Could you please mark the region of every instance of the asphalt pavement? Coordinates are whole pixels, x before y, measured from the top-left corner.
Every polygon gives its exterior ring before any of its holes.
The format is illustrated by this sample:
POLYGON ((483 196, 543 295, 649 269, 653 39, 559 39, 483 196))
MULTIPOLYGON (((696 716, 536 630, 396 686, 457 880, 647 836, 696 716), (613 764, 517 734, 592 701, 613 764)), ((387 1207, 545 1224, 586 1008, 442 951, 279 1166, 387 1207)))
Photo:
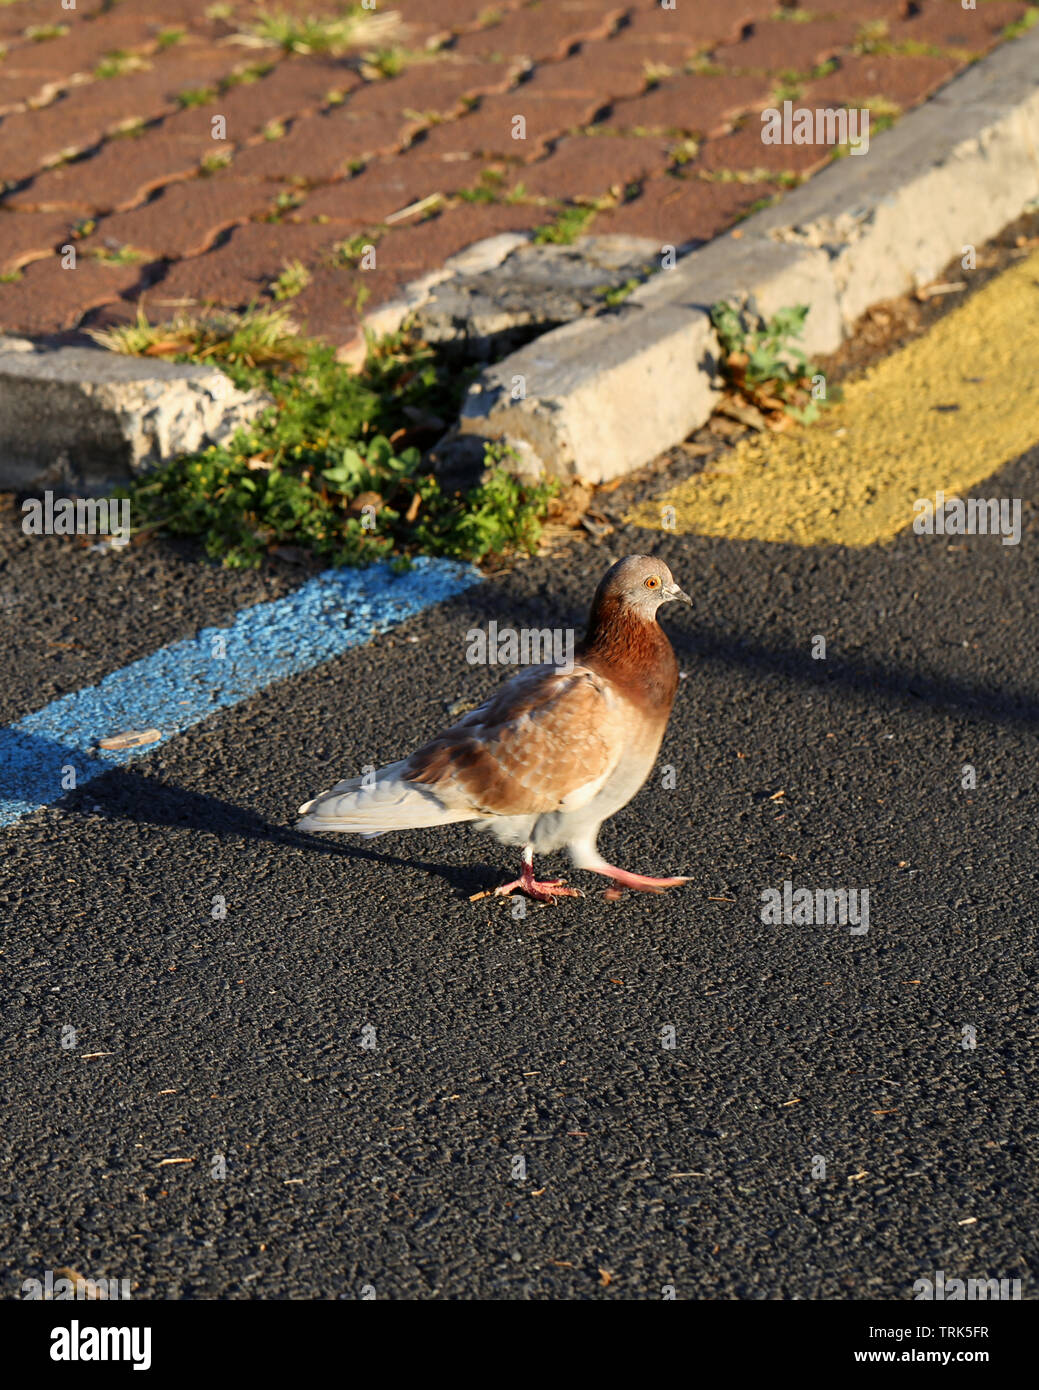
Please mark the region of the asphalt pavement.
MULTIPOLYGON (((324 665, 275 684, 0 832, 4 1297, 49 1268, 130 1279, 135 1298, 489 1299, 686 1299, 907 1299, 921 1277, 1021 1278, 1031 1298, 1039 1259, 1035 1163, 1037 659, 1037 447, 985 482, 984 495, 1023 499, 1023 540, 913 534, 861 549, 621 529, 518 565, 324 665), (647 874, 692 876, 685 889, 606 900, 603 881, 548 859, 588 896, 543 908, 479 895, 517 871, 506 850, 460 826, 364 841, 294 832, 296 806, 337 778, 401 755, 491 689, 504 673, 465 662, 469 628, 581 626, 595 585, 613 557, 648 550, 663 556, 695 606, 662 611, 684 675, 656 773, 600 838, 609 861, 647 874), (869 890, 869 928, 764 923, 762 892, 791 887, 869 890)), ((111 554, 7 527, 0 564, 4 723, 300 582, 289 569, 257 577, 216 570, 165 541, 111 554)))

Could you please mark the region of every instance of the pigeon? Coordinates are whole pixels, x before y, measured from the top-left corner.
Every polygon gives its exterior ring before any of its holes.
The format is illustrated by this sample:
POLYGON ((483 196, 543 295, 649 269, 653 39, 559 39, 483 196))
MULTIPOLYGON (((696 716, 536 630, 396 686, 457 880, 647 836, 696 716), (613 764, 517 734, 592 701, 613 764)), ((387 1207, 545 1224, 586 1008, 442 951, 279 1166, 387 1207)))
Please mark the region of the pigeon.
POLYGON ((507 845, 522 847, 521 876, 494 891, 503 897, 519 892, 540 903, 584 895, 561 879, 536 880, 532 857, 565 847, 575 867, 602 875, 621 887, 655 893, 690 881, 684 877, 652 878, 607 864, 595 846, 601 823, 626 805, 646 780, 656 760, 680 680, 673 648, 655 617, 660 606, 673 600, 692 604, 662 560, 634 554, 614 563, 599 583, 592 604, 587 632, 570 665, 532 665, 511 676, 490 698, 410 756, 360 778, 348 779, 300 806, 299 830, 357 833, 369 837, 396 830, 470 822, 507 845))

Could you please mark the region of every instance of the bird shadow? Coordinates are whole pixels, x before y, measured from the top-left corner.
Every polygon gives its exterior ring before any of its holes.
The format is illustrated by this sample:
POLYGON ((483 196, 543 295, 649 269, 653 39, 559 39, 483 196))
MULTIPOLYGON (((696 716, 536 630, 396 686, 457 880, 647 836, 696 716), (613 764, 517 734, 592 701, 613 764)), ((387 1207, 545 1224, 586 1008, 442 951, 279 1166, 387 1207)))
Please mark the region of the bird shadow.
POLYGON ((371 848, 366 844, 319 836, 270 822, 254 810, 211 795, 168 784, 121 767, 104 773, 62 801, 66 813, 87 813, 94 804, 109 818, 162 827, 187 829, 281 847, 298 848, 317 855, 407 869, 438 876, 462 897, 493 888, 505 878, 502 867, 479 861, 460 866, 399 855, 371 848))

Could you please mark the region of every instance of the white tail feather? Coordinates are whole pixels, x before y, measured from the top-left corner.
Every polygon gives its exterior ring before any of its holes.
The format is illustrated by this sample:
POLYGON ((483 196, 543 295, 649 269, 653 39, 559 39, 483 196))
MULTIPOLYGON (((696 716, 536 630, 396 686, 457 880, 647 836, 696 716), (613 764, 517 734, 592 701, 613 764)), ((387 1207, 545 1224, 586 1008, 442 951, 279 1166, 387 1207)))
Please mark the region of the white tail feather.
POLYGON ((371 836, 395 829, 413 829, 475 819, 477 814, 469 809, 448 809, 428 787, 402 780, 400 774, 406 763, 401 761, 378 770, 366 786, 364 778, 348 779, 301 806, 298 811, 302 817, 295 828, 310 831, 338 831, 371 836))

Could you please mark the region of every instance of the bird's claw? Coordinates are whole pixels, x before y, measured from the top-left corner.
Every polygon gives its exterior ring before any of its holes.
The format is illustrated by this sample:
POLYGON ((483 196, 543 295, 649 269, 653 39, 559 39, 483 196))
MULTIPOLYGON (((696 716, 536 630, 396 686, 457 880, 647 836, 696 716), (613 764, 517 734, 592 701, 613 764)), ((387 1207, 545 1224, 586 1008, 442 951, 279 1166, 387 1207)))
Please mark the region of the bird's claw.
POLYGON ((494 896, 510 896, 518 890, 535 901, 548 904, 554 903, 557 897, 584 897, 583 891, 566 885, 562 879, 538 881, 531 876, 519 878, 496 888, 494 892, 494 896))

